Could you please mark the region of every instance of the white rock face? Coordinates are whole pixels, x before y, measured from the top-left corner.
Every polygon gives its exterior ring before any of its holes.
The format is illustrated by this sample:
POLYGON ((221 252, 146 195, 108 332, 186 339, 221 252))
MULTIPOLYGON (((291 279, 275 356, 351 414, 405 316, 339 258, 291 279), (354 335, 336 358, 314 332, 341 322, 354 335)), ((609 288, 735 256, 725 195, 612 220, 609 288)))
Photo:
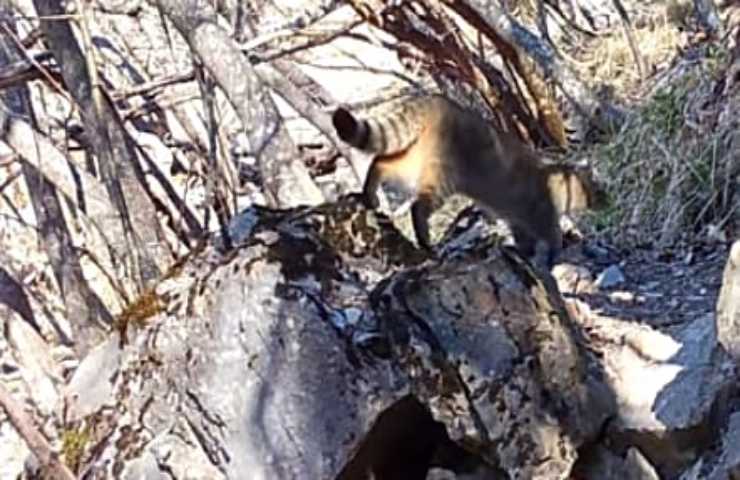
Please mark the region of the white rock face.
POLYGON ((736 361, 740 359, 740 239, 732 246, 723 276, 723 281, 717 307, 717 318, 719 341, 736 361))
POLYGON ((718 344, 715 321, 710 314, 668 331, 661 331, 645 325, 599 316, 578 300, 568 300, 569 307, 594 339, 599 339, 593 345, 602 357, 604 372, 617 402, 617 417, 609 429, 615 443, 627 447, 631 445, 639 446, 650 462, 665 471, 675 473, 684 468, 693 448, 709 447, 709 440, 700 434, 685 436, 684 432, 713 430, 713 410, 724 405, 728 393, 734 388, 735 370, 734 364, 718 344))

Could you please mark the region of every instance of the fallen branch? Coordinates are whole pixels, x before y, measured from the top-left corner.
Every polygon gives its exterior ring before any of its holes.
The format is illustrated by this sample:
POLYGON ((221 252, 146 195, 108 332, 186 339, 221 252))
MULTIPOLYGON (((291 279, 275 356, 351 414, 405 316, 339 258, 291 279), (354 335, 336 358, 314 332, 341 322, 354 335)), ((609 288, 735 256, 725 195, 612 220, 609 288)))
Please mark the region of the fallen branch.
POLYGON ((312 48, 330 43, 337 38, 347 33, 365 21, 362 20, 356 20, 339 29, 317 35, 313 38, 301 44, 292 46, 282 50, 271 52, 264 56, 263 61, 268 62, 312 48))

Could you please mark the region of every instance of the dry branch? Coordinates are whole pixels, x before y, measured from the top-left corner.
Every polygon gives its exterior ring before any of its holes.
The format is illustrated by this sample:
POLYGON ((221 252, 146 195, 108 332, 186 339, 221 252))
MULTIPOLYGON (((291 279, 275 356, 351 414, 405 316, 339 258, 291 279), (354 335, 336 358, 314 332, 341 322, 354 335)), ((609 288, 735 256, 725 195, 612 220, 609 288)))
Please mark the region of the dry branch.
MULTIPOLYGON (((86 59, 77 42, 71 27, 67 21, 41 21, 41 27, 50 49, 58 63, 66 86, 81 111, 86 134, 91 143, 92 151, 99 159, 102 178, 120 221, 110 223, 111 232, 119 231, 112 236, 117 243, 113 245, 130 270, 129 280, 133 280, 137 288, 142 288, 159 275, 159 268, 152 248, 158 244, 156 213, 142 184, 143 176, 131 143, 127 142, 122 122, 112 104, 93 92, 99 88, 91 79, 92 72, 88 71, 86 59)), ((42 16, 64 14, 64 8, 59 0, 33 0, 38 13, 42 16)))
POLYGON ((173 85, 190 82, 195 80, 195 73, 191 70, 189 72, 177 75, 171 75, 135 85, 135 86, 111 92, 111 97, 115 102, 135 96, 156 95, 160 90, 173 85))
MULTIPOLYGON (((290 77, 281 75, 281 73, 270 67, 266 66, 259 70, 261 76, 289 105, 310 122, 323 134, 330 139, 337 149, 350 164, 357 181, 361 182, 359 172, 352 161, 354 154, 338 137, 331 121, 330 114, 318 107, 306 93, 290 81, 290 77)), ((289 75, 293 73, 296 68, 287 62, 275 61, 280 63, 282 71, 289 75)))
POLYGON ((270 40, 285 34, 294 34, 296 30, 305 28, 319 21, 337 9, 341 7, 343 2, 340 0, 324 0, 316 5, 303 11, 284 23, 280 26, 260 35, 255 38, 250 40, 247 44, 260 44, 264 43, 264 39, 270 40))
POLYGON ((323 200, 323 196, 311 179, 304 166, 292 160, 296 150, 273 101, 263 87, 261 79, 241 52, 237 43, 218 25, 215 12, 209 2, 202 0, 179 1, 171 0, 149 0, 159 7, 172 22, 233 105, 245 128, 253 154, 258 160, 266 187, 268 198, 273 206, 283 206, 299 203, 316 203, 323 200))
POLYGON ((42 52, 32 56, 32 60, 26 59, 20 60, 4 65, 0 66, 0 90, 21 85, 29 81, 43 77, 43 71, 36 66, 43 63, 46 64, 52 57, 50 52, 42 52))
POLYGON ((539 76, 556 84, 577 112, 590 120, 601 129, 607 131, 622 122, 623 113, 612 105, 604 105, 576 76, 572 70, 562 63, 553 50, 520 24, 513 19, 500 7, 494 3, 481 0, 470 0, 466 2, 458 2, 451 0, 444 0, 444 3, 457 12, 464 18, 490 38, 499 49, 503 39, 513 48, 524 53, 533 60, 539 71, 539 76))
POLYGON ((487 24, 474 10, 457 2, 445 2, 446 8, 426 1, 420 1, 395 7, 383 8, 383 2, 372 3, 374 10, 369 14, 366 0, 349 0, 356 11, 368 21, 396 37, 399 41, 412 45, 423 54, 428 69, 435 74, 442 74, 449 78, 467 83, 479 92, 494 112, 501 108, 505 110, 501 118, 507 130, 513 131, 525 139, 529 138, 536 144, 548 146, 565 145, 565 136, 561 118, 544 84, 535 77, 519 56, 513 45, 490 28, 486 29, 487 24), (480 31, 493 43, 505 61, 515 66, 518 74, 524 81, 531 98, 536 99, 538 119, 529 113, 525 99, 520 95, 510 95, 516 90, 494 66, 484 61, 479 53, 463 38, 451 17, 449 10, 455 12, 480 31), (514 116, 526 133, 512 124, 514 116))
MULTIPOLYGON (((112 317, 83 275, 80 260, 75 251, 70 230, 68 226, 54 185, 43 176, 41 166, 37 168, 29 162, 22 162, 22 169, 35 215, 39 236, 48 259, 63 301, 66 315, 71 319, 70 325, 74 333, 76 351, 82 355, 101 339, 103 327, 112 317)), ((0 113, 0 127, 8 144, 22 154, 21 148, 29 142, 32 146, 26 153, 31 157, 39 155, 39 147, 34 141, 35 136, 32 131, 25 140, 17 138, 18 128, 23 126, 23 118, 33 119, 28 91, 24 85, 6 91, 2 99, 2 113, 0 113)), ((0 42, 0 62, 5 63, 20 58, 19 43, 13 44, 11 37, 15 34, 6 26, 7 35, 3 36, 0 42)))
POLYGON ((270 52, 266 55, 262 56, 262 61, 268 62, 306 50, 330 43, 341 36, 346 34, 359 25, 364 22, 361 20, 356 20, 334 31, 315 36, 315 37, 300 44, 291 46, 274 52, 270 52))

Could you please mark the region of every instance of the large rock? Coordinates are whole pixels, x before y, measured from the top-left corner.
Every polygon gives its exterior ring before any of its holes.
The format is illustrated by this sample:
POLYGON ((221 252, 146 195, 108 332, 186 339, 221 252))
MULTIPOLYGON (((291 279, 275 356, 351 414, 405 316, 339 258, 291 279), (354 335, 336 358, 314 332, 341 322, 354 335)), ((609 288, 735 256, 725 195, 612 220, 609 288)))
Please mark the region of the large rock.
POLYGON ((450 259, 443 265, 405 271, 395 276, 377 293, 375 304, 391 337, 396 360, 407 373, 413 394, 429 407, 433 417, 444 425, 451 438, 476 452, 490 464, 497 466, 514 479, 568 479, 580 445, 596 436, 607 417, 613 413, 613 405, 593 359, 582 350, 578 334, 566 312, 552 279, 543 284, 517 258, 494 253, 484 260, 471 263, 469 258, 450 259))
POLYGON ((563 301, 552 276, 536 273, 516 254, 489 241, 446 243, 442 260, 422 254, 383 217, 365 210, 353 195, 330 205, 282 211, 253 208, 231 225, 237 248, 224 252, 218 241, 195 253, 120 316, 118 331, 81 361, 65 391, 65 430, 81 432, 81 465, 92 478, 215 478, 286 479, 323 478, 341 480, 398 478, 425 480, 429 478, 510 479, 630 478, 646 480, 718 472, 711 480, 724 480, 736 466, 732 425, 722 451, 710 455, 712 443, 723 429, 734 390, 735 365, 718 343, 715 319, 706 317, 663 330, 596 314, 578 300, 563 301))
POLYGON ((710 448, 723 425, 722 420, 728 413, 728 400, 736 389, 734 364, 718 343, 715 322, 711 316, 697 318, 692 322, 663 331, 644 325, 601 316, 593 312, 584 304, 576 300, 567 301, 572 314, 588 333, 590 346, 598 352, 611 389, 618 405, 616 417, 612 420, 606 433, 610 447, 619 452, 636 446, 665 478, 672 478, 694 461, 700 453, 710 448))
POLYGON ((550 276, 542 283, 518 257, 495 248, 457 255, 443 263, 429 261, 382 218, 362 208, 353 196, 332 205, 286 212, 255 209, 242 231, 245 239, 236 250, 224 253, 207 246, 157 285, 148 316, 120 326, 124 350, 112 352, 113 339, 83 362, 66 394, 75 399, 76 416, 92 434, 83 459, 95 478, 160 478, 166 475, 191 478, 326 479, 401 478, 424 480, 430 467, 463 478, 567 479, 578 455, 578 447, 595 438, 615 408, 595 360, 585 349, 550 276), (94 386, 96 375, 104 386, 94 386))

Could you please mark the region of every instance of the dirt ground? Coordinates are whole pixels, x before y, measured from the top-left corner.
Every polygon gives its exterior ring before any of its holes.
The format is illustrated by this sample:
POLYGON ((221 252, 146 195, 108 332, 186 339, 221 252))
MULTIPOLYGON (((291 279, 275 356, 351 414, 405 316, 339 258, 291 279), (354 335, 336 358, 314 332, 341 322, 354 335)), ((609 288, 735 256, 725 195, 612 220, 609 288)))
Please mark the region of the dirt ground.
POLYGON ((654 249, 633 249, 623 252, 599 244, 586 242, 570 248, 564 254, 562 261, 587 268, 595 278, 605 269, 612 265, 617 265, 625 277, 623 282, 610 288, 595 288, 588 292, 564 293, 565 296, 576 297, 588 304, 595 312, 629 321, 639 321, 655 327, 668 327, 688 322, 705 315, 714 313, 721 284, 723 271, 729 250, 730 243, 694 243, 681 249, 658 251, 654 249))

